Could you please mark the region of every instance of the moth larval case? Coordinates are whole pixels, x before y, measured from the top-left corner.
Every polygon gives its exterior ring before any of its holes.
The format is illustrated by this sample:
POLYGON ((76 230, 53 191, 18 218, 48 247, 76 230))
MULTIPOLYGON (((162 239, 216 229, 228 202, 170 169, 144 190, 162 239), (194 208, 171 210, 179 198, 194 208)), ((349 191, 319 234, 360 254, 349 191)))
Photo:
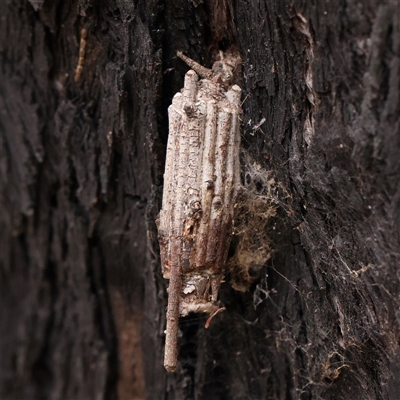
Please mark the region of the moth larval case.
POLYGON ((177 361, 178 318, 192 312, 206 312, 212 315, 220 310, 218 302, 218 291, 224 276, 226 260, 229 249, 235 200, 240 178, 239 151, 240 143, 240 124, 239 120, 241 88, 237 85, 230 86, 233 70, 240 60, 238 56, 214 63, 213 68, 209 70, 178 52, 178 55, 193 69, 186 72, 183 90, 174 96, 172 103, 168 110, 169 118, 169 135, 167 149, 162 206, 158 221, 159 238, 163 276, 169 280, 165 355, 164 366, 169 371, 175 371, 177 361))

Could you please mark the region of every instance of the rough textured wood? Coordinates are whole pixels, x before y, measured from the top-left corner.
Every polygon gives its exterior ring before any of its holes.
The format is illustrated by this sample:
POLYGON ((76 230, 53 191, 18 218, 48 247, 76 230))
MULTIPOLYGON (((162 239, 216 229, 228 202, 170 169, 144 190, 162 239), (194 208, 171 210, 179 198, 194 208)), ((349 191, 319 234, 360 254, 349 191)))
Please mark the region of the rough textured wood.
POLYGON ((249 399, 340 398, 393 399, 400 390, 399 365, 400 170, 400 102, 399 98, 400 38, 399 4, 392 1, 343 2, 191 0, 139 2, 49 1, 2 0, 0 29, 1 75, 0 83, 1 275, 1 397, 6 399, 89 398, 249 399), (183 320, 178 371, 168 376, 162 365, 166 298, 165 283, 161 276, 155 222, 160 206, 168 122, 167 109, 174 94, 180 90, 186 67, 174 56, 177 49, 210 68, 215 51, 236 45, 243 61, 243 164, 243 176, 255 190, 265 190, 264 177, 274 178, 270 192, 278 211, 268 230, 274 255, 246 293, 236 292, 227 285, 221 288, 226 311, 205 331, 204 320, 192 316, 183 320), (85 57, 79 82, 74 81, 82 29, 87 30, 85 57))

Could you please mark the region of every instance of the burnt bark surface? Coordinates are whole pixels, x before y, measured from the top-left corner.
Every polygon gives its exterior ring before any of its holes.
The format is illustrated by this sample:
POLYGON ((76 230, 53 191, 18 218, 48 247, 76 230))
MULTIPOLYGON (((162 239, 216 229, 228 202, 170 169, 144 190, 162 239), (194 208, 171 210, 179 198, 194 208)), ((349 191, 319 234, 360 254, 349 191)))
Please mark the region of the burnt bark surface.
POLYGON ((0 159, 1 199, 1 398, 8 399, 155 399, 276 399, 347 398, 394 399, 400 390, 399 314, 400 212, 400 5, 395 1, 382 2, 222 1, 53 1, 2 0, 1 4, 0 159), (181 320, 179 367, 175 374, 167 374, 162 367, 167 283, 162 279, 154 219, 159 213, 168 124, 166 111, 174 94, 181 89, 186 68, 175 56, 177 49, 210 68, 216 51, 237 45, 242 59, 243 120, 242 127, 243 180, 252 163, 275 183, 273 200, 278 209, 268 229, 273 255, 245 294, 231 289, 227 278, 220 297, 227 310, 216 317, 207 331, 204 327, 205 317, 198 315, 181 320), (82 27, 87 30, 86 52, 80 81, 74 82, 82 27))

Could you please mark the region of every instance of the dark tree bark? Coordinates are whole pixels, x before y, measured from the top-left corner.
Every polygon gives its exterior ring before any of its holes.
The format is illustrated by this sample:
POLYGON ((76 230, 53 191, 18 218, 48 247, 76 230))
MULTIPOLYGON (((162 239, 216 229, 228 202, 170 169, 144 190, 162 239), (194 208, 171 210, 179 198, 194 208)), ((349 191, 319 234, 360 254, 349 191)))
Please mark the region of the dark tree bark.
POLYGON ((1 0, 1 144, 0 167, 1 191, 1 399, 284 399, 339 398, 396 399, 400 390, 400 274, 400 7, 397 1, 340 2, 203 0, 149 1, 53 1, 1 0), (187 67, 174 55, 178 49, 209 68, 217 51, 236 45, 242 57, 243 114, 242 119, 243 185, 268 193, 275 216, 270 218, 266 232, 273 255, 255 277, 247 293, 231 289, 228 276, 220 297, 227 310, 216 317, 208 330, 204 329, 205 317, 197 315, 182 320, 178 372, 169 375, 162 367, 167 287, 161 275, 154 219, 160 208, 162 182, 168 126, 166 110, 174 94, 181 89, 187 67), (87 30, 85 54, 81 53, 82 76, 75 82, 82 28, 87 30))

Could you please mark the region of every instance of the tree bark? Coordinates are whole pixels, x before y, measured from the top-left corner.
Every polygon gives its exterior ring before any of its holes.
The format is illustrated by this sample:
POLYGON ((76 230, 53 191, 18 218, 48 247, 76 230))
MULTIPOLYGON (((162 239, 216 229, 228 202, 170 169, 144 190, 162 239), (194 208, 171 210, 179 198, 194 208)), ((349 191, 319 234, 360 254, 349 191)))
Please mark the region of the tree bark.
POLYGON ((334 2, 203 0, 150 1, 51 1, 3 0, 1 4, 0 159, 1 199, 1 399, 336 399, 340 398, 395 399, 400 390, 400 157, 400 10, 397 1, 334 2), (242 139, 242 183, 248 192, 266 197, 270 211, 263 246, 271 250, 264 267, 248 271, 252 277, 248 292, 235 291, 230 284, 234 273, 228 275, 219 296, 227 310, 213 320, 209 329, 204 330, 205 316, 196 315, 180 320, 179 367, 172 375, 163 369, 163 356, 167 284, 161 275, 155 220, 160 208, 168 124, 167 109, 173 95, 181 89, 187 67, 176 56, 177 49, 209 68, 218 50, 238 47, 243 63, 239 84, 243 90, 242 139))

